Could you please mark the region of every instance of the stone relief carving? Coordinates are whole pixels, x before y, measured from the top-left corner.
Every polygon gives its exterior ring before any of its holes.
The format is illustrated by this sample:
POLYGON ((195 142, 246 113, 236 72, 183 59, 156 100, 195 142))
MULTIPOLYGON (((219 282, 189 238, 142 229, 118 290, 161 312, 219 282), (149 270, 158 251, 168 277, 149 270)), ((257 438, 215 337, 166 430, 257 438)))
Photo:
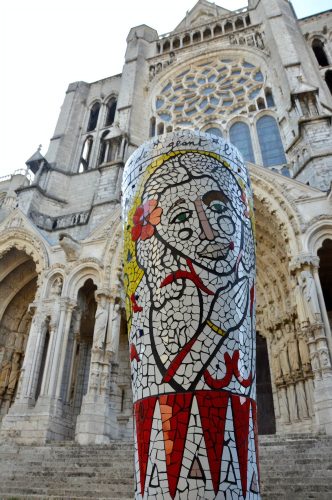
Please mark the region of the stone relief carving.
POLYGON ((288 380, 290 373, 290 365, 288 356, 287 343, 285 337, 280 329, 278 329, 276 333, 277 337, 277 344, 279 352, 279 356, 280 364, 282 375, 285 381, 288 380))
POLYGON ((173 64, 174 61, 176 61, 176 57, 174 52, 170 52, 169 57, 166 61, 161 61, 157 62, 149 67, 149 81, 152 81, 156 75, 160 73, 169 66, 173 64))
POLYGON ((70 262, 77 261, 81 252, 81 244, 70 235, 65 233, 60 233, 59 236, 59 243, 66 255, 67 261, 70 262))
POLYGON ((107 326, 109 313, 109 303, 108 299, 105 295, 101 294, 96 294, 96 300, 98 305, 95 317, 95 323, 93 339, 94 348, 102 350, 105 348, 107 326))
POLYGON ((288 352, 288 356, 290 364, 291 372, 295 374, 297 374, 300 370, 300 360, 298 348, 298 343, 296 338, 296 334, 294 330, 292 330, 289 324, 286 324, 286 334, 288 338, 287 348, 288 352))
POLYGON ((8 386, 10 374, 12 366, 12 353, 9 351, 5 350, 4 353, 1 366, 0 377, 0 397, 2 398, 5 393, 8 386))
POLYGON ((61 295, 63 284, 63 280, 61 277, 57 277, 54 281, 51 288, 51 296, 55 297, 59 297, 61 295))
POLYGON ((315 282, 313 277, 310 271, 305 270, 300 272, 299 282, 301 289, 304 301, 304 305, 306 318, 309 324, 314 324, 321 321, 321 316, 315 282))
POLYGON ((9 228, 0 233, 0 257, 11 249, 13 248, 24 251, 29 256, 32 258, 36 266, 36 272, 39 274, 48 267, 49 261, 46 248, 42 241, 22 228, 12 229, 14 228, 9 228))

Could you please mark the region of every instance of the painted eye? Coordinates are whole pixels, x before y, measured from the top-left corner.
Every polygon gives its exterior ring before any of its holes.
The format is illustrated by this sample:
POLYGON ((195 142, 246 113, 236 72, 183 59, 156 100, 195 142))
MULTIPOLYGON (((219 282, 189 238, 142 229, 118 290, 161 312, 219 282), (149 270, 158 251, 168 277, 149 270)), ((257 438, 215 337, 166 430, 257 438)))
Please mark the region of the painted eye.
POLYGON ((211 203, 210 206, 211 210, 217 213, 222 213, 224 211, 225 207, 221 203, 215 202, 213 203, 211 203))
POLYGON ((180 222, 181 223, 186 221, 190 218, 191 214, 191 212, 189 211, 185 212, 182 212, 178 214, 173 218, 171 222, 174 223, 180 222))

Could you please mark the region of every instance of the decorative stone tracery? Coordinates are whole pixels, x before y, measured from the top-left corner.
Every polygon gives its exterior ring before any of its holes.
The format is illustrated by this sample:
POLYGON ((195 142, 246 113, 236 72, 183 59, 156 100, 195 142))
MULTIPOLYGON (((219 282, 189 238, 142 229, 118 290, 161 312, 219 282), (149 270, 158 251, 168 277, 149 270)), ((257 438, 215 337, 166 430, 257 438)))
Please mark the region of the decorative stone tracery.
POLYGON ((207 122, 213 122, 214 120, 227 119, 232 116, 248 110, 248 106, 255 103, 257 98, 264 96, 265 77, 260 67, 242 58, 225 57, 212 57, 208 60, 200 60, 186 66, 170 79, 165 80, 159 93, 156 98, 154 108, 159 120, 165 123, 165 127, 169 122, 174 126, 189 128, 200 127, 207 122))

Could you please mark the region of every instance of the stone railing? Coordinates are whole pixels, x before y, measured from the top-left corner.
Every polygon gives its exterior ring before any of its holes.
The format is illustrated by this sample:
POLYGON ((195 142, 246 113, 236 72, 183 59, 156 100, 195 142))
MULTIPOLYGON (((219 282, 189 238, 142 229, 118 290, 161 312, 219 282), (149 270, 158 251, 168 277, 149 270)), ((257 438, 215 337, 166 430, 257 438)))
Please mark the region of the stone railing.
POLYGON ((65 215, 52 217, 48 215, 35 211, 31 211, 29 215, 32 220, 39 228, 49 231, 53 231, 81 225, 87 224, 90 214, 90 210, 86 210, 88 211, 83 211, 65 215))
POLYGON ((248 13, 247 7, 234 12, 229 16, 216 19, 212 22, 203 24, 181 32, 175 33, 168 33, 160 36, 159 40, 157 43, 157 54, 162 54, 192 45, 193 44, 240 30, 251 25, 250 15, 248 13))
POLYGON ((29 169, 16 169, 12 174, 8 174, 0 177, 0 183, 3 182, 5 182, 12 179, 15 175, 21 175, 25 177, 31 185, 33 178, 31 174, 28 170, 29 169))

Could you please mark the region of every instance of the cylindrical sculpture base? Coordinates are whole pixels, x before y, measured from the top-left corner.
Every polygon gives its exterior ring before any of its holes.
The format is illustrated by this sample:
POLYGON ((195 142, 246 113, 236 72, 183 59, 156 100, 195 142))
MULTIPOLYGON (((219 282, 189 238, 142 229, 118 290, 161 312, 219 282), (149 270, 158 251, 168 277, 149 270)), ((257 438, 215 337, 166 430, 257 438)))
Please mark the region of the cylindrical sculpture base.
POLYGON ((255 259, 252 196, 248 174, 240 154, 232 145, 214 136, 189 132, 180 132, 153 139, 140 147, 129 160, 125 168, 123 181, 124 255, 125 264, 124 273, 134 404, 136 459, 136 498, 173 499, 259 499, 259 477, 256 420, 255 382, 255 259))

